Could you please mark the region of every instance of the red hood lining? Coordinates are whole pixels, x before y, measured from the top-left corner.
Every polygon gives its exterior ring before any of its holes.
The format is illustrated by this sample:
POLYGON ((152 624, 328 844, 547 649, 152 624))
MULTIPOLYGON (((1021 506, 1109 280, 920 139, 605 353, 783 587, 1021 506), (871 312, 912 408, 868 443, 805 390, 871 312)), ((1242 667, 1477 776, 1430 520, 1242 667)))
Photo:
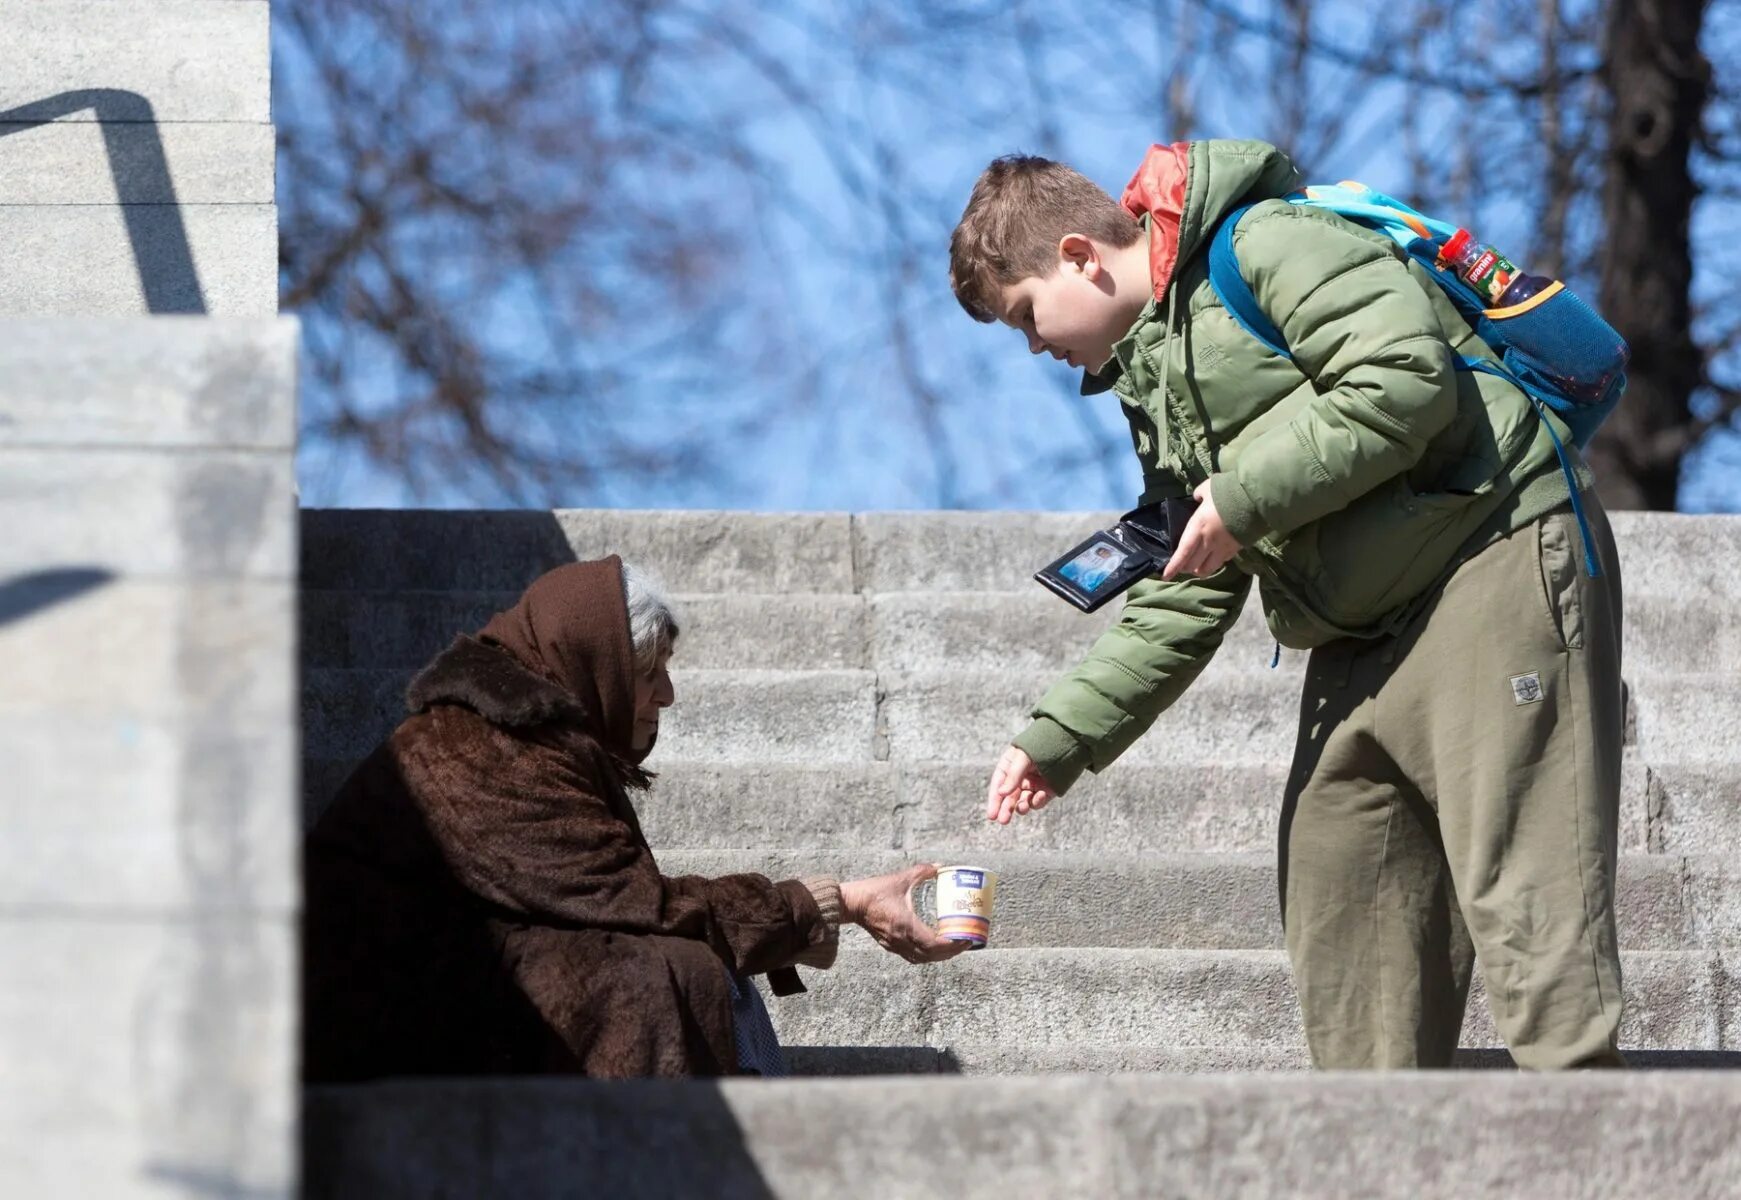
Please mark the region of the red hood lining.
POLYGON ((1189 173, 1189 142, 1179 142, 1169 145, 1153 144, 1121 195, 1121 205, 1135 217, 1148 215, 1151 219, 1149 250, 1153 293, 1156 299, 1164 298, 1177 264, 1181 238, 1180 233, 1188 193, 1189 173))

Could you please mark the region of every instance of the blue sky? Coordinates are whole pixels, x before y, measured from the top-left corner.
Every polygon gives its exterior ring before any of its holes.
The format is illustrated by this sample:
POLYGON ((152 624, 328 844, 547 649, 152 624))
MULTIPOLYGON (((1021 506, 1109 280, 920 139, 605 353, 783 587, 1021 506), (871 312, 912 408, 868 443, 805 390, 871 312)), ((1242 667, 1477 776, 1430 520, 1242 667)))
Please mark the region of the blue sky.
MULTIPOLYGON (((754 98, 754 82, 726 68, 671 79, 675 103, 706 105, 723 101, 707 91, 745 90, 743 135, 777 171, 810 220, 769 202, 716 214, 743 263, 736 277, 719 283, 742 297, 743 340, 769 339, 780 352, 751 376, 726 363, 710 396, 709 361, 648 364, 645 389, 625 395, 626 418, 656 436, 662 422, 728 421, 764 401, 779 414, 755 434, 720 445, 720 471, 692 480, 617 480, 549 498, 554 505, 839 510, 944 507, 1083 509, 1123 506, 1138 489, 1134 456, 1096 452, 1107 443, 1129 447, 1114 398, 1076 399, 1074 372, 1046 358, 1031 359, 1012 330, 978 325, 959 310, 947 286, 946 235, 978 172, 997 154, 1020 150, 1063 157, 1116 194, 1148 145, 1174 136, 1142 111, 1173 64, 1168 48, 1136 22, 1124 54, 1097 60, 1071 42, 1069 18, 1029 5, 1046 29, 1042 62, 1022 62, 989 24, 967 59, 940 64, 921 46, 883 66, 886 75, 954 68, 951 105, 852 75, 850 29, 832 30, 816 5, 758 22, 760 43, 814 89, 826 117, 754 98), (921 248, 915 269, 894 288, 861 263, 891 231, 873 196, 878 148, 895 150, 911 208, 903 235, 921 248), (884 339, 883 313, 891 303, 910 321, 916 353, 906 368, 884 339), (947 401, 928 429, 909 400, 915 379, 947 401), (662 397, 678 387, 685 404, 666 405, 662 397)), ((1361 178, 1384 190, 1404 191, 1406 173, 1396 114, 1407 109, 1430 144, 1461 120, 1457 104, 1392 89, 1369 94, 1344 137, 1308 167, 1326 178, 1361 178)), ((474 506, 502 502, 474 489, 437 487, 421 497, 353 451, 309 441, 298 463, 305 504, 352 506, 474 506)), ((1265 79, 1270 49, 1247 37, 1220 48, 1233 57, 1185 64, 1199 78, 1198 134, 1271 137, 1278 118, 1264 99, 1214 85, 1210 72, 1243 61, 1251 79, 1265 79)), ((1700 456, 1683 487, 1683 508, 1741 510, 1741 437, 1731 437, 1700 456)), ((1508 248, 1527 247, 1532 233, 1530 205, 1501 185, 1477 183, 1469 196, 1484 237, 1508 248)), ((534 297, 504 293, 488 307, 505 338, 534 297)), ((673 317, 666 311, 635 312, 633 292, 624 291, 623 327, 658 333, 673 317)), ((1724 213, 1708 200, 1697 222, 1700 245, 1720 246, 1724 213)), ((1313 104, 1334 105, 1345 80, 1325 69, 1314 80, 1313 104)), ((556 444, 569 434, 549 415, 539 418, 556 444)), ((384 369, 375 384, 383 401, 393 385, 384 369)), ((1703 261, 1695 287, 1708 286, 1713 274, 1703 261)))

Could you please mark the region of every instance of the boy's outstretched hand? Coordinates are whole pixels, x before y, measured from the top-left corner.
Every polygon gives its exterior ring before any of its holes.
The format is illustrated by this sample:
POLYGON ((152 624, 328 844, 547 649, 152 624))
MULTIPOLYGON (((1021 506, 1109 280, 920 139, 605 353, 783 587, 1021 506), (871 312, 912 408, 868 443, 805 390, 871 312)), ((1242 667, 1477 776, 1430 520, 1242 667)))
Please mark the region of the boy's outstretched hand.
POLYGON ((1222 522, 1213 500, 1210 485, 1207 479, 1195 489, 1193 494, 1199 503, 1162 573, 1163 580, 1171 580, 1182 574, 1205 578, 1220 570, 1241 548, 1222 522))
POLYGON ((1006 749, 993 771, 987 792, 986 819, 1007 825, 1013 814, 1025 815, 1043 808, 1055 795, 1025 752, 1012 745, 1006 749))

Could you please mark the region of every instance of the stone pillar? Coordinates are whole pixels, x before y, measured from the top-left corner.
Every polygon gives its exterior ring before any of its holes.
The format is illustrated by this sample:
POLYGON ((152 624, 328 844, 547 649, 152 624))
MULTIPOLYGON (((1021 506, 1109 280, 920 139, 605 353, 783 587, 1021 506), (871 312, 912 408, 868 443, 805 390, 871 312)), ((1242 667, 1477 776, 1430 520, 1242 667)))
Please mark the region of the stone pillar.
POLYGON ((268 7, 264 0, 0 0, 0 495, 0 1135, 0 1195, 39 1197, 288 1197, 296 1191, 296 876, 295 323, 276 317, 277 252, 269 94, 268 7))
POLYGON ((9 1196, 282 1196, 294 1188, 297 719, 296 714, 293 457, 295 326, 288 319, 116 318, 0 320, 0 621, 0 1008, 0 1193, 9 1196))

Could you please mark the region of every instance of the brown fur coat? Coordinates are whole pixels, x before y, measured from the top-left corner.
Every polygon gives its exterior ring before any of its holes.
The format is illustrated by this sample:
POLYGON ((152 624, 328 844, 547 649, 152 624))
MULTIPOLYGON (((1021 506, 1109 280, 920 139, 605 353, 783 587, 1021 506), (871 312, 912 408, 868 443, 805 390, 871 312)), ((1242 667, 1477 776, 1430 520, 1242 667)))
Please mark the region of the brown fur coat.
POLYGON ((479 638, 461 637, 414 680, 408 692, 409 717, 351 776, 306 840, 304 943, 304 1076, 315 1083, 408 1074, 565 1073, 610 1077, 731 1073, 736 1069, 727 969, 743 975, 774 971, 776 992, 799 990, 792 964, 831 965, 838 933, 838 889, 828 880, 772 882, 764 876, 674 877, 661 874, 624 785, 645 781, 625 739, 633 678, 580 679, 589 672, 620 676, 632 659, 618 561, 562 567, 534 584, 518 609, 499 615, 479 638))

